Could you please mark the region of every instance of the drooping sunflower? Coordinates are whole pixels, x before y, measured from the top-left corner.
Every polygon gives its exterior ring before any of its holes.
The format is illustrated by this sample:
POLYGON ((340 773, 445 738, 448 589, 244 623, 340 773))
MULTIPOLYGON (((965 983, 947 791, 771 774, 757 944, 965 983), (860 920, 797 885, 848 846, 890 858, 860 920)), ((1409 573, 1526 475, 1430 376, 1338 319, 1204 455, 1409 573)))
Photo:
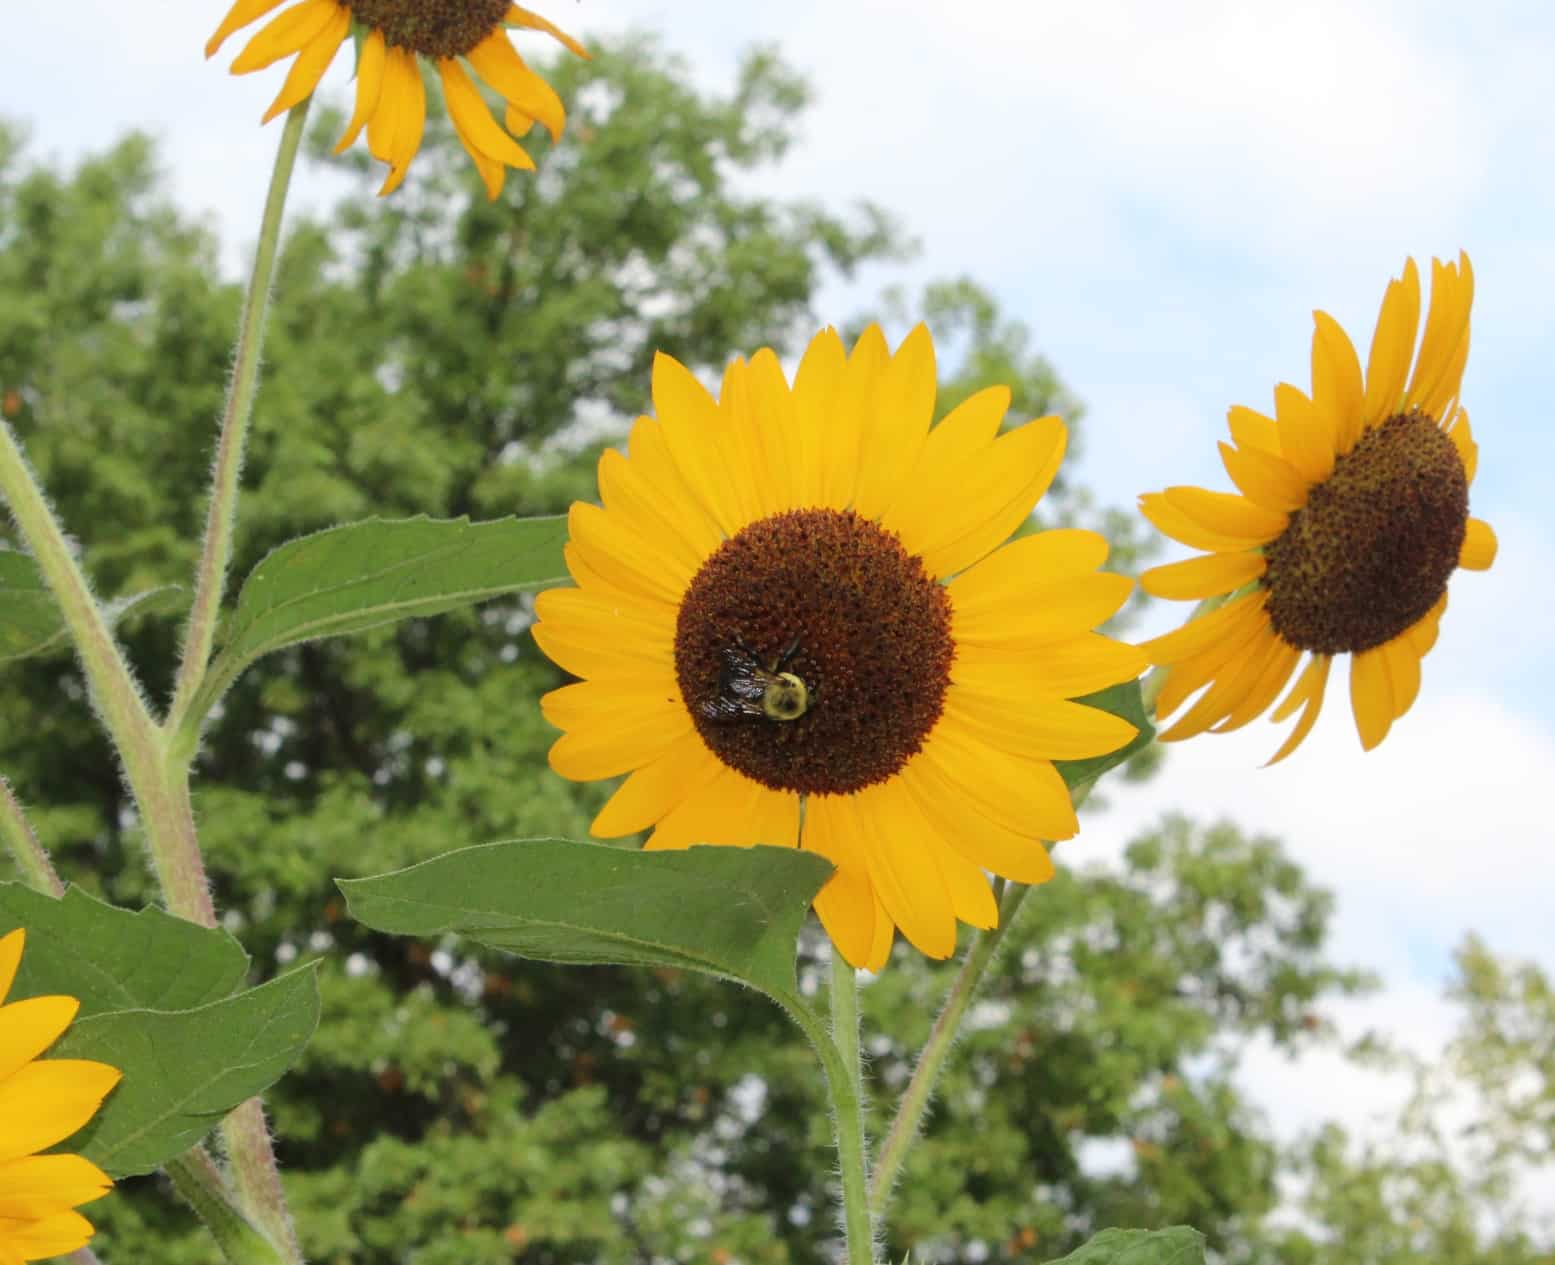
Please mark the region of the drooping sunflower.
POLYGON ((1490 525, 1468 514, 1468 492, 1477 468, 1477 448, 1459 395, 1469 349, 1473 277, 1467 255, 1454 264, 1433 260, 1430 308, 1420 334, 1421 281, 1413 259, 1386 289, 1363 377, 1356 350, 1342 328, 1324 311, 1314 313, 1311 396, 1288 384, 1276 386, 1274 418, 1240 406, 1228 412, 1233 445, 1219 444, 1224 466, 1241 494, 1178 486, 1141 497, 1142 513, 1164 533, 1207 554, 1149 570, 1140 579, 1147 593, 1170 599, 1227 599, 1222 606, 1143 646, 1153 664, 1170 667, 1157 700, 1163 717, 1209 686, 1162 740, 1237 729, 1269 709, 1306 655, 1306 666, 1271 716, 1277 722, 1304 710, 1271 764, 1286 757, 1308 736, 1319 714, 1333 659, 1349 654, 1351 704, 1363 748, 1373 749, 1412 705, 1420 688, 1422 659, 1433 647, 1455 569, 1487 570, 1498 546, 1490 525))
POLYGON ((427 101, 418 59, 435 63, 455 130, 474 162, 492 199, 501 192, 507 167, 532 171, 535 162, 517 142, 538 121, 556 140, 566 122, 563 104, 552 88, 523 61, 508 37, 507 26, 541 30, 581 57, 589 55, 576 40, 539 15, 508 0, 258 0, 237 0, 206 46, 206 57, 214 56, 227 37, 283 4, 291 5, 254 35, 231 67, 234 74, 250 73, 289 57, 296 57, 280 92, 265 115, 264 123, 309 97, 355 24, 363 34, 357 55, 355 112, 335 151, 343 152, 366 127, 370 153, 391 167, 379 195, 391 193, 401 183, 422 141, 427 101), (466 65, 505 100, 505 128, 493 118, 466 65))
POLYGON ((38 1154, 79 1130, 95 1113, 106 1095, 120 1079, 120 1071, 99 1062, 38 1057, 62 1034, 77 1013, 78 1001, 66 996, 40 996, 4 1005, 21 959, 26 933, 19 928, 0 939, 0 1265, 12 1265, 64 1255, 87 1244, 94 1226, 73 1209, 107 1194, 112 1181, 89 1160, 74 1154, 38 1154))
POLYGON ((652 376, 655 417, 636 420, 626 454, 607 450, 598 466, 601 506, 575 502, 569 514, 568 566, 576 586, 540 594, 533 637, 548 656, 581 680, 544 696, 543 714, 564 733, 549 752, 553 769, 576 781, 630 774, 591 825, 596 837, 621 837, 652 827, 649 849, 709 844, 802 846, 836 866, 815 907, 831 938, 850 964, 879 969, 898 929, 928 956, 953 953, 958 920, 986 929, 998 915, 984 871, 1035 884, 1054 873, 1043 842, 1071 838, 1078 829, 1069 791, 1051 761, 1113 752, 1137 732, 1126 720, 1068 700, 1139 675, 1143 654, 1092 631, 1128 599, 1130 580, 1098 571, 1109 549, 1103 536, 1073 528, 1032 534, 1004 545, 1054 479, 1067 444, 1064 423, 1048 416, 999 434, 1012 394, 1003 386, 980 391, 931 427, 938 383, 932 338, 920 325, 892 355, 879 327, 869 327, 849 353, 833 329, 814 338, 790 383, 771 349, 729 365, 716 400, 678 361, 659 355, 652 376))

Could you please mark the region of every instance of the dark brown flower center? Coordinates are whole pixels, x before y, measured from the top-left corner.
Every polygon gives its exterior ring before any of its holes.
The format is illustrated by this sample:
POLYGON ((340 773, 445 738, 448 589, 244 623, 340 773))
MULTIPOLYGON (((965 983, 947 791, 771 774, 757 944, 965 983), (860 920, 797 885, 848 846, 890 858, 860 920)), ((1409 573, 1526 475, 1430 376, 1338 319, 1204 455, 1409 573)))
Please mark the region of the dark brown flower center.
POLYGON ((1390 641, 1424 616, 1441 596, 1457 563, 1466 528, 1468 509, 1466 473, 1456 447, 1430 416, 1414 411, 1394 416, 1362 438, 1350 453, 1337 458, 1332 475, 1309 491, 1307 504, 1293 514, 1285 532, 1266 548, 1268 609, 1274 629, 1290 646, 1322 654, 1358 653, 1390 641))
POLYGON ((380 29, 389 47, 402 47, 427 57, 441 59, 465 55, 501 25, 510 6, 507 0, 341 0, 364 27, 380 29))
POLYGON ((702 565, 681 601, 674 654, 680 688, 703 740, 727 765, 774 789, 813 794, 846 794, 891 777, 916 753, 940 716, 954 652, 947 594, 895 535, 847 510, 811 509, 781 513, 751 524, 721 545, 702 565))

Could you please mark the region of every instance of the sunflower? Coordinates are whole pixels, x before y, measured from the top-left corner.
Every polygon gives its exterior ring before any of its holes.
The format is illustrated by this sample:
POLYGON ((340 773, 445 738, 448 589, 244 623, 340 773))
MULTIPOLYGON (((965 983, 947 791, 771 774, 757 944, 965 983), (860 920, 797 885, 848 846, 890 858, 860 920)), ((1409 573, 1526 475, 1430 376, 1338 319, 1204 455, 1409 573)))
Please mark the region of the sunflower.
POLYGON ((1146 571, 1141 586, 1156 597, 1225 603, 1144 646, 1153 664, 1169 668, 1156 705, 1163 717, 1209 686, 1162 740, 1238 729, 1269 708, 1307 655, 1305 667, 1271 717, 1280 722, 1302 708, 1301 717, 1270 764, 1283 759, 1303 741, 1317 720, 1334 656, 1349 654, 1352 707, 1362 746, 1373 749, 1414 702, 1421 683, 1421 660, 1435 642, 1452 572, 1490 568, 1498 548, 1491 526, 1468 515, 1468 489, 1476 473, 1477 453, 1467 412, 1458 401, 1469 348, 1473 277, 1466 254, 1454 265, 1434 260, 1430 308, 1420 337, 1421 282, 1413 259, 1386 290, 1363 377, 1356 351, 1343 329, 1324 311, 1314 313, 1311 397, 1286 383, 1275 387, 1275 418, 1238 406, 1228 412, 1233 445, 1219 444, 1224 466, 1241 495, 1180 486, 1141 497, 1142 513, 1165 534, 1208 554, 1146 571))
MULTIPOLYGON (((436 64, 453 126, 475 164, 491 199, 501 192, 507 167, 532 170, 536 164, 513 137, 525 135, 538 120, 556 140, 565 122, 565 110, 555 91, 523 61, 508 38, 506 26, 541 30, 581 57, 589 56, 578 42, 536 13, 505 0, 298 0, 254 35, 233 64, 232 73, 250 73, 289 57, 296 57, 281 90, 264 117, 264 123, 309 97, 355 24, 365 34, 359 43, 355 111, 335 150, 342 153, 366 127, 370 153, 391 167, 379 195, 390 193, 401 183, 422 140, 427 102, 418 57, 436 64), (506 101, 505 129, 495 121, 465 64, 506 101)), ((237 0, 206 46, 206 57, 214 56, 227 37, 290 0, 237 0)))
MULTIPOLYGON (((63 1255, 86 1245, 94 1227, 73 1208, 106 1194, 112 1181, 91 1162, 76 1154, 37 1154, 73 1134, 89 1120, 121 1076, 116 1069, 97 1062, 65 1059, 43 1060, 37 1057, 62 1034, 76 1014, 79 1002, 66 996, 41 996, 0 1006, 0 1265, 11 1265, 63 1255)), ((0 939, 0 1004, 10 991, 22 954, 25 932, 17 929, 0 939)))
POLYGON ((1146 663, 1138 650, 1091 632, 1129 597, 1130 580, 1097 571, 1109 549, 1101 535, 1076 529, 1034 533, 1002 547, 1055 478, 1067 440, 1063 422, 1048 416, 999 434, 1012 394, 1002 386, 979 391, 931 428, 938 380, 931 336, 920 325, 892 355, 878 326, 868 328, 849 353, 833 329, 814 338, 790 383, 771 349, 728 366, 717 400, 678 362, 660 354, 652 375, 655 418, 638 418, 626 454, 607 450, 597 468, 602 504, 574 503, 565 555, 576 587, 547 590, 536 600, 535 642, 579 681, 544 696, 543 714, 564 733, 549 751, 552 768, 575 781, 630 774, 591 825, 596 837, 621 837, 652 827, 649 849, 700 844, 802 846, 835 865, 815 907, 833 942, 852 965, 880 968, 897 929, 932 958, 953 953, 958 920, 987 929, 998 915, 984 870, 1030 885, 1054 874, 1043 842, 1073 837, 1078 826, 1068 790, 1052 761, 1111 753, 1137 732, 1126 720, 1068 700, 1136 676, 1146 663))

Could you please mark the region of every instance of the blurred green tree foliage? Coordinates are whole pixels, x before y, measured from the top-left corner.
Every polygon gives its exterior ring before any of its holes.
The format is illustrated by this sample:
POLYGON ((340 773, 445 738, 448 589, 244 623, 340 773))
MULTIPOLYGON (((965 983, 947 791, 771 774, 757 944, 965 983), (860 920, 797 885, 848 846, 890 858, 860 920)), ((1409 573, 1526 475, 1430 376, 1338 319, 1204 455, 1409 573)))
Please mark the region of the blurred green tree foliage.
MULTIPOLYGON (((550 775, 536 697, 561 679, 528 642, 522 601, 274 655, 248 674, 222 704, 199 767, 196 801, 217 901, 263 978, 297 957, 322 956, 325 1019, 302 1064, 271 1099, 289 1189, 311 1259, 336 1265, 496 1265, 500 1262, 817 1263, 827 1259, 832 1162, 812 1057, 783 1017, 760 999, 680 973, 555 968, 371 934, 346 920, 330 877, 379 873, 473 841, 542 834, 583 836, 605 792, 550 775)), ((888 215, 749 195, 744 177, 792 144, 805 86, 771 53, 753 55, 726 96, 694 90, 687 67, 646 41, 627 41, 549 73, 573 109, 566 139, 489 205, 440 117, 400 194, 378 203, 361 154, 330 160, 355 186, 330 223, 294 222, 286 245, 248 469, 237 573, 289 536, 366 515, 549 513, 593 494, 593 459, 647 403, 651 355, 662 348, 705 374, 765 343, 792 354, 815 326, 821 286, 906 249, 888 215)), ((1066 873, 1032 899, 992 977, 903 1182, 891 1253, 923 1261, 1046 1260, 1102 1226, 1193 1222, 1232 1260, 1268 1259, 1278 1151, 1232 1082, 1229 1051, 1254 1036, 1293 1050, 1321 1033, 1319 1003, 1360 983, 1324 957, 1329 902, 1271 842, 1170 821, 1106 873, 1066 873)), ((29 164, 16 132, 0 132, 0 410, 19 431, 104 596, 187 579, 239 295, 218 273, 212 237, 167 205, 149 142, 134 136, 68 173, 29 164)), ((133 813, 69 659, 59 656, 8 667, 0 703, 0 767, 16 784, 65 876, 126 905, 151 899, 133 813)), ((975 283, 931 286, 917 306, 950 336, 947 401, 995 379, 1012 382, 1021 415, 1078 410, 1055 373, 975 283)), ((903 952, 864 994, 874 1081, 883 1100, 904 1082, 948 975, 903 952)), ((143 1179, 93 1208, 105 1260, 207 1265, 213 1250, 165 1187, 143 1179)), ((148 615, 123 631, 152 696, 167 697, 177 620, 148 615)), ((1098 522, 1082 488, 1071 483, 1045 512, 1098 522)), ((312 148, 321 156, 339 121, 322 111, 312 148)), ((818 939, 803 945, 801 972, 819 980, 818 939)), ((1112 519, 1124 565, 1141 546, 1112 519)))

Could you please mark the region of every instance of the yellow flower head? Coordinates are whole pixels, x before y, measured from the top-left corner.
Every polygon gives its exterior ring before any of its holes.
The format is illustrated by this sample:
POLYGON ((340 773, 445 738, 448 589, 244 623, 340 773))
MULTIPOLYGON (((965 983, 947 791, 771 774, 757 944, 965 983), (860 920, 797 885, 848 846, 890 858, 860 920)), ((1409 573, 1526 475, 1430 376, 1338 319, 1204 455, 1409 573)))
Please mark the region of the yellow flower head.
MULTIPOLYGON (((94 1061, 38 1058, 65 1030, 77 1012, 78 1001, 65 996, 41 996, 0 1006, 0 1265, 14 1265, 70 1253, 88 1243, 94 1227, 73 1208, 103 1196, 111 1187, 111 1180, 91 1162, 74 1154, 37 1154, 74 1133, 89 1121, 120 1077, 118 1070, 94 1061)), ((0 1004, 8 994, 21 958, 26 933, 17 929, 0 939, 0 1004)))
POLYGON ((279 94, 264 117, 265 122, 305 100, 314 90, 355 23, 365 33, 358 56, 355 112, 335 151, 343 152, 366 127, 370 153, 391 167, 380 195, 398 188, 421 144, 427 104, 418 58, 436 64, 452 123, 493 199, 502 189, 507 167, 533 171, 535 163, 515 139, 539 121, 556 140, 565 124, 565 111, 557 94, 516 52, 505 31, 509 25, 544 31, 580 57, 589 56, 579 43, 539 15, 506 0, 256 0, 237 0, 205 48, 207 57, 214 55, 228 36, 285 3, 290 5, 252 38, 232 66, 233 73, 249 73, 291 56, 295 59, 279 94), (465 64, 506 101, 505 129, 495 121, 465 64))
POLYGON ((1466 255, 1455 265, 1434 261, 1430 308, 1420 340, 1420 282, 1413 259, 1385 291, 1364 377, 1352 341, 1327 312, 1315 312, 1311 397, 1286 383, 1276 387, 1274 419, 1240 406, 1228 413, 1233 445, 1219 444, 1225 468, 1241 495, 1178 486, 1140 498, 1142 511, 1161 531, 1208 554, 1145 572, 1140 581, 1148 593, 1169 599, 1231 598, 1218 609, 1144 645, 1152 663, 1170 667, 1157 707, 1163 717, 1209 686, 1162 740, 1237 729, 1269 709, 1306 654, 1308 663, 1271 718, 1280 722, 1302 707, 1302 715, 1271 764, 1295 750, 1316 722, 1334 655, 1351 655, 1351 702, 1363 748, 1376 747, 1418 696, 1421 660, 1434 644, 1454 569, 1484 570, 1493 563, 1497 542, 1489 524, 1468 516, 1468 490, 1476 472, 1477 450, 1459 394, 1469 349, 1473 275, 1466 255))
POLYGON ((896 928, 928 956, 952 954, 959 920, 987 929, 998 917, 984 870, 1027 884, 1054 873, 1042 841, 1070 838, 1078 829, 1069 793, 1052 760, 1108 754, 1135 736, 1132 724, 1068 700, 1137 676, 1143 654, 1091 631, 1128 599, 1130 580, 1098 571, 1109 548, 1097 533, 1058 529, 1003 543, 1026 519, 1057 473, 1067 440, 1063 422, 1048 416, 999 434, 1012 396, 1006 387, 984 389, 932 426, 938 377, 931 337, 920 325, 892 355, 879 327, 869 327, 850 352, 832 329, 813 339, 790 384, 771 349, 729 365, 716 400, 679 362, 659 355, 651 383, 656 417, 636 420, 626 454, 607 450, 599 464, 600 505, 574 503, 566 559, 576 586, 540 594, 533 637, 549 657, 581 679, 544 697, 543 714, 564 733, 549 753, 553 769, 576 781, 630 774, 591 827, 605 839, 652 828, 648 848, 683 848, 695 843, 797 846, 820 853, 837 867, 815 904, 841 954, 856 966, 883 966, 896 928))

